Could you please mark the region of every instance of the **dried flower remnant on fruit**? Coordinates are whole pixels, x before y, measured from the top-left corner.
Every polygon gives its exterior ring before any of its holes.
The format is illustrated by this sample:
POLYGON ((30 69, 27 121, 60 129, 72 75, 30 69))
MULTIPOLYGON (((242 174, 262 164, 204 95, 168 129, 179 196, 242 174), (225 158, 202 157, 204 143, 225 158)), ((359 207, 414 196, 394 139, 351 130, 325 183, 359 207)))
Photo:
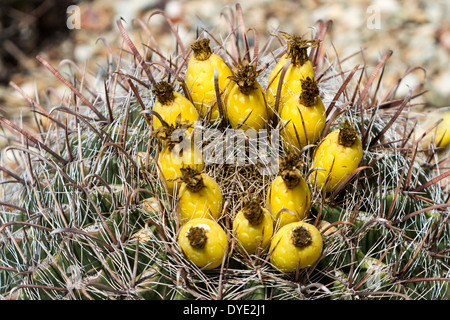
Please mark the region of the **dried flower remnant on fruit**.
POLYGON ((256 80, 259 74, 255 66, 245 62, 234 68, 234 76, 228 77, 232 80, 239 86, 240 90, 243 94, 248 95, 254 90, 257 89, 256 80))
POLYGON ((158 139, 165 142, 172 149, 176 144, 180 143, 185 139, 187 139, 187 129, 192 128, 193 123, 185 120, 181 120, 181 113, 176 117, 175 125, 165 123, 161 126, 154 130, 153 135, 158 139))
POLYGON ((281 161, 280 166, 280 174, 288 188, 291 189, 298 185, 302 178, 300 168, 302 162, 299 156, 293 153, 291 153, 286 156, 286 158, 281 161))
POLYGON ((320 41, 318 40, 304 40, 301 36, 295 35, 291 35, 281 31, 281 35, 288 40, 287 45, 287 57, 291 59, 292 64, 297 67, 302 65, 309 60, 307 49, 310 47, 317 46, 320 41))
POLYGON ((291 232, 291 236, 292 242, 296 247, 301 248, 305 247, 311 244, 312 243, 312 239, 311 235, 309 231, 306 227, 302 226, 301 226, 294 228, 291 232))
POLYGON ((251 225, 259 225, 262 221, 264 217, 264 214, 262 209, 260 205, 260 201, 259 201, 255 199, 244 203, 243 209, 242 210, 246 219, 248 220, 251 225))
POLYGON ((168 105, 175 100, 174 90, 173 85, 168 82, 164 81, 159 81, 161 82, 156 83, 153 88, 152 91, 156 96, 158 101, 163 105, 168 105))
POLYGON ((307 79, 302 79, 301 82, 302 91, 300 92, 299 99, 301 104, 307 107, 310 107, 314 105, 317 101, 320 92, 319 91, 317 84, 315 80, 310 78, 310 77, 305 78, 307 79))
POLYGON ((355 142, 357 139, 357 134, 356 129, 352 127, 346 121, 345 127, 339 130, 339 144, 340 144, 346 147, 352 147, 355 142))
POLYGON ((212 51, 209 45, 210 41, 209 39, 201 39, 192 44, 191 47, 192 48, 194 55, 195 59, 199 60, 200 61, 204 61, 208 59, 211 55, 212 51))
POLYGON ((181 168, 180 170, 182 174, 180 178, 182 182, 186 183, 186 186, 190 191, 195 192, 199 192, 204 186, 203 179, 201 173, 196 169, 192 167, 189 167, 185 168, 181 168))
POLYGON ((200 249, 204 248, 207 240, 206 234, 205 230, 202 227, 196 226, 190 228, 188 232, 187 237, 191 246, 192 247, 196 249, 200 249))

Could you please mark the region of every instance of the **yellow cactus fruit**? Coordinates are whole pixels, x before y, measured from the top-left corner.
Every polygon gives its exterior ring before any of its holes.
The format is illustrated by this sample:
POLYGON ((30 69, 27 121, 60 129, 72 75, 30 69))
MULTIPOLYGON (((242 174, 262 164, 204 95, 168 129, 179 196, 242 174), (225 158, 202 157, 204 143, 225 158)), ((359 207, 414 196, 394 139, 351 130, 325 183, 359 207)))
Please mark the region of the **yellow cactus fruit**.
POLYGON ((266 105, 264 93, 260 85, 257 81, 258 74, 254 65, 243 63, 238 66, 235 70, 235 75, 231 78, 234 82, 234 84, 228 87, 225 99, 226 111, 229 122, 233 128, 240 128, 244 130, 250 129, 259 130, 264 128, 270 115, 266 105))
POLYGON ((300 170, 301 162, 299 158, 296 154, 288 154, 286 158, 280 163, 279 175, 274 180, 271 185, 267 194, 266 204, 272 216, 276 222, 276 227, 282 227, 289 223, 300 221, 306 217, 311 205, 311 195, 309 187, 302 175, 300 170))
POLYGON ((420 144, 421 148, 427 149, 431 147, 435 147, 439 149, 443 149, 450 145, 450 108, 443 109, 437 109, 422 115, 417 128, 417 136, 419 137, 425 134, 425 136, 421 139, 420 144), (435 126, 440 119, 441 121, 435 126), (429 132, 426 134, 427 130, 429 132))
POLYGON ((345 127, 330 132, 321 142, 315 150, 312 165, 313 168, 321 168, 325 170, 315 170, 310 176, 310 182, 312 185, 316 184, 318 188, 322 189, 326 184, 326 192, 334 192, 340 184, 356 169, 358 168, 363 156, 362 142, 355 129, 346 123, 345 127))
POLYGON ((295 35, 290 35, 286 33, 282 33, 282 36, 287 39, 287 51, 280 59, 277 63, 269 76, 269 85, 266 92, 267 102, 274 110, 275 108, 276 98, 278 90, 278 86, 281 76, 282 71, 287 62, 291 59, 290 63, 283 78, 282 88, 280 94, 280 103, 278 109, 278 113, 280 114, 286 100, 290 99, 290 96, 298 93, 302 90, 300 81, 309 77, 313 80, 315 76, 314 73, 313 65, 308 56, 307 49, 318 44, 318 40, 306 40, 299 36, 295 35))
POLYGON ((139 203, 139 207, 143 209, 147 214, 151 215, 157 212, 160 212, 161 210, 159 205, 159 201, 154 197, 149 197, 151 198, 146 198, 141 200, 139 203))
POLYGON ((247 253, 252 254, 256 253, 258 250, 262 250, 268 247, 273 234, 274 229, 272 216, 270 215, 269 211, 261 206, 258 200, 254 200, 244 203, 243 209, 239 211, 233 221, 232 228, 233 226, 233 233, 238 241, 238 242, 247 253))
POLYGON ((178 242, 182 250, 188 259, 194 263, 197 267, 208 269, 212 269, 220 266, 227 251, 228 245, 228 240, 227 235, 223 228, 215 221, 207 218, 197 218, 189 221, 183 225, 179 233, 178 242))
POLYGON ((450 145, 450 111, 448 111, 444 113, 443 112, 442 117, 443 121, 439 124, 436 131, 434 135, 434 144, 440 148, 444 148, 450 145))
MULTIPOLYGON (((175 125, 177 119, 180 115, 182 121, 195 122, 199 116, 197 110, 191 101, 178 92, 174 91, 173 85, 165 81, 160 81, 154 85, 153 90, 152 90, 156 97, 155 103, 153 107, 153 111, 157 112, 162 118, 166 122, 170 125, 175 125)), ((156 117, 154 117, 153 124, 153 129, 155 130, 162 126, 161 121, 156 117)), ((193 129, 189 129, 190 132, 193 129)))
POLYGON ((195 218, 209 218, 214 220, 218 220, 221 217, 223 200, 222 193, 218 184, 215 180, 208 175, 200 172, 193 167, 187 167, 185 168, 181 168, 181 185, 178 194, 178 207, 180 218, 182 223, 195 218))
POLYGON ((317 228, 314 225, 301 221, 288 224, 277 231, 272 240, 270 248, 270 261, 274 267, 284 272, 294 272, 298 269, 302 269, 312 265, 320 258, 323 247, 323 242, 321 234, 317 228))
POLYGON ((178 190, 180 182, 179 179, 182 173, 181 169, 185 167, 190 166, 200 171, 204 169, 204 162, 202 152, 192 140, 188 138, 188 132, 184 127, 177 122, 177 126, 165 126, 161 127, 156 131, 156 135, 159 140, 163 142, 163 149, 159 152, 157 162, 160 172, 160 178, 166 181, 169 193, 173 194, 174 190, 178 190), (181 128, 182 131, 175 131, 181 128), (174 131, 178 133, 174 136, 174 131), (174 138, 178 136, 178 140, 174 138), (184 132, 184 134, 179 133, 184 132))
POLYGON ((322 234, 325 236, 330 236, 334 234, 337 230, 337 228, 331 225, 332 224, 325 220, 320 220, 317 225, 317 227, 321 233, 322 234))
POLYGON ((284 126, 280 133, 290 148, 297 151, 308 144, 312 144, 319 140, 326 123, 326 110, 319 95, 319 90, 317 84, 313 78, 308 77, 301 81, 302 91, 293 95, 286 101, 280 114, 281 120, 284 126))
POLYGON ((193 53, 188 62, 186 73, 186 84, 190 91, 191 97, 197 110, 201 112, 201 116, 205 117, 210 108, 212 108, 211 113, 210 120, 214 121, 220 118, 219 110, 216 101, 216 94, 214 80, 214 69, 217 69, 219 92, 223 92, 231 80, 229 79, 233 74, 230 68, 220 56, 212 52, 209 43, 210 39, 202 39, 197 41, 191 46, 193 53))

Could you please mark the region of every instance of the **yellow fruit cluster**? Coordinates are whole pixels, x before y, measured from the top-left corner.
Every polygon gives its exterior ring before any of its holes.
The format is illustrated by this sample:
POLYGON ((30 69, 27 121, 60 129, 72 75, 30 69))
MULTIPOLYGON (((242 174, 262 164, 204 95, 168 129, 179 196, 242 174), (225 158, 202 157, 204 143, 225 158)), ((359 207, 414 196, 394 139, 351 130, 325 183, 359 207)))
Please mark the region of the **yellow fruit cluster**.
POLYGON ((306 40, 301 37, 282 34, 287 40, 287 50, 271 72, 266 90, 258 83, 257 64, 244 60, 230 68, 221 56, 211 50, 208 39, 197 40, 191 47, 193 52, 188 61, 185 77, 186 84, 190 94, 189 99, 174 91, 173 84, 163 81, 155 85, 153 91, 156 97, 154 109, 157 116, 153 123, 154 134, 163 142, 158 157, 160 177, 170 194, 177 196, 179 220, 182 226, 179 232, 178 241, 183 252, 195 265, 207 269, 219 267, 227 255, 230 235, 236 239, 239 248, 250 254, 257 254, 268 249, 271 263, 282 271, 291 272, 314 264, 322 254, 322 236, 315 226, 306 222, 311 205, 311 195, 310 186, 329 192, 336 190, 360 164, 363 152, 361 140, 355 129, 347 123, 342 127, 329 133, 321 140, 327 120, 326 112, 315 77, 313 65, 308 56, 307 49, 318 44, 316 40, 306 40), (219 224, 223 209, 223 198, 219 183, 203 172, 204 166, 201 152, 190 138, 193 122, 201 120, 214 125, 224 119, 233 129, 256 130, 267 128, 273 120, 279 120, 286 156, 280 160, 280 170, 267 191, 264 208, 258 200, 246 201, 232 220, 232 236, 219 224), (317 144, 313 157, 308 182, 302 175, 302 163, 299 153, 303 147, 317 144), (175 130, 181 131, 180 139, 173 139, 175 130))

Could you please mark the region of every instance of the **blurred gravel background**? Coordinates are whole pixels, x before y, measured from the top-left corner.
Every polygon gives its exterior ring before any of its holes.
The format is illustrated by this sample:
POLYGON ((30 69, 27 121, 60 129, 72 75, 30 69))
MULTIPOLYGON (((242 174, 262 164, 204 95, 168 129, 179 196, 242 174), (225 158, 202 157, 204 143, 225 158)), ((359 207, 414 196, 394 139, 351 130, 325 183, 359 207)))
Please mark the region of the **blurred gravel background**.
MULTIPOLYGON (((100 66, 106 63, 108 54, 104 44, 98 40, 99 35, 104 37, 112 47, 120 48, 123 42, 115 21, 120 17, 124 18, 134 41, 139 38, 134 38, 132 18, 137 16, 145 22, 153 10, 166 10, 167 15, 178 27, 186 47, 194 40, 197 28, 211 29, 224 21, 220 15, 225 6, 235 7, 235 1, 195 0, 190 1, 134 0, 99 0, 95 1, 57 0, 0 0, 0 112, 9 117, 21 117, 26 124, 29 115, 27 101, 9 85, 10 81, 18 85, 29 95, 45 104, 49 88, 68 94, 67 89, 45 68, 35 58, 38 53, 58 69, 63 59, 71 59, 83 69, 96 73, 100 66), (71 5, 80 10, 81 28, 70 29, 67 23, 72 16, 66 11, 71 5)), ((364 56, 368 65, 375 66, 379 58, 391 48, 394 53, 388 61, 384 81, 390 85, 410 67, 420 66, 426 69, 426 106, 434 108, 450 106, 450 0, 429 1, 421 0, 398 1, 392 0, 369 1, 365 0, 335 1, 306 0, 302 1, 246 0, 241 2, 247 27, 255 27, 262 42, 277 28, 288 33, 304 34, 320 19, 334 21, 330 35, 339 56, 344 57, 356 52, 362 48, 366 48, 364 56)), ((162 48, 170 48, 175 43, 168 26, 161 15, 156 15, 149 21, 149 27, 162 48)), ((419 69, 404 80, 405 89, 423 80, 425 76, 419 69)))

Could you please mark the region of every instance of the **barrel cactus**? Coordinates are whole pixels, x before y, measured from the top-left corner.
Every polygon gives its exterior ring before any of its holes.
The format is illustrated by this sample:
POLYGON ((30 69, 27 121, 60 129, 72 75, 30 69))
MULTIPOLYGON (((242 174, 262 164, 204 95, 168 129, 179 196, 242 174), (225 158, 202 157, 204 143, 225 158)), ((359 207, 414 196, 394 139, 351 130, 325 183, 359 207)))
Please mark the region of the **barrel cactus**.
MULTIPOLYGON (((238 4, 234 13, 223 12, 230 29, 224 37, 207 31, 200 32, 197 40, 204 39, 233 71, 225 88, 219 82, 221 69, 215 69, 206 87, 215 89, 215 94, 206 105, 196 104, 200 111, 197 119, 177 120, 178 126, 167 122, 153 107, 158 103, 154 88, 162 81, 171 84, 174 91, 192 101, 190 88, 186 83, 187 62, 193 52, 172 27, 177 43, 176 51, 168 58, 154 46, 144 22, 136 19, 149 41, 148 52, 139 51, 119 19, 116 24, 128 48, 120 53, 110 52, 110 69, 104 76, 104 92, 100 93, 74 74, 71 82, 40 56, 38 60, 66 85, 74 97, 48 109, 26 96, 34 111, 47 120, 45 130, 36 135, 6 117, 0 117, 2 126, 20 136, 19 143, 11 145, 5 150, 19 155, 14 168, 3 166, 0 223, 0 296, 7 299, 131 299, 165 300, 184 299, 264 299, 268 300, 341 299, 447 299, 449 295, 449 192, 442 186, 449 174, 444 169, 446 149, 431 143, 424 146, 421 142, 438 124, 429 127, 422 136, 415 133, 416 120, 410 111, 414 99, 422 95, 421 87, 414 88, 404 97, 395 96, 400 82, 384 91, 381 76, 389 70, 387 61, 392 52, 387 52, 375 67, 357 63, 354 68, 344 69, 338 57, 332 57, 326 44, 328 22, 319 21, 308 39, 275 31, 263 46, 253 29, 246 29, 241 8, 238 4), (297 155, 296 169, 310 189, 308 211, 300 217, 285 207, 273 213, 273 235, 281 228, 276 222, 279 214, 294 214, 294 225, 311 225, 322 237, 321 249, 306 266, 300 261, 287 271, 273 264, 271 256, 278 243, 256 246, 256 250, 246 251, 233 230, 234 217, 252 200, 266 212, 270 207, 267 192, 280 172, 279 163, 293 153, 297 155), (307 99, 320 99, 324 106, 326 122, 312 143, 300 138, 294 146, 279 133, 287 123, 279 117, 283 80, 293 59, 287 57, 282 65, 277 64, 290 47, 288 40, 295 38, 303 44, 296 53, 314 69, 313 80, 319 90, 307 99), (167 178, 161 173, 160 154, 169 142, 185 170, 192 164, 181 156, 187 135, 189 144, 201 150, 200 169, 189 181, 195 186, 201 171, 217 183, 223 199, 219 213, 184 222, 180 217, 178 187, 169 188, 167 183, 182 182, 180 177, 167 178), (348 127, 354 128, 364 152, 355 167, 329 190, 312 178, 325 169, 313 164, 315 151, 328 134, 348 127), (260 94, 271 95, 270 105, 266 99, 266 110, 238 105, 245 119, 231 129, 226 112, 233 87, 253 86, 256 80, 260 94), (206 264, 196 263, 189 257, 218 246, 221 252, 210 252, 206 264), (242 129, 250 117, 265 121, 263 130, 242 129), (213 236, 210 224, 220 230, 221 238, 208 247, 208 234, 213 236), (254 67, 250 80, 235 76, 246 65, 254 67), (162 138, 156 124, 172 128, 170 137, 162 138), (279 69, 276 88, 270 81, 275 65, 279 69), (190 249, 188 256, 180 245, 180 238, 190 249), (196 226, 186 231, 187 222, 196 226), (175 129, 183 131, 174 139, 175 129)), ((297 237, 308 236, 308 231, 298 229, 297 237)), ((297 129, 315 125, 298 123, 297 129)), ((346 165, 331 160, 331 166, 346 165)), ((195 84, 195 72, 188 81, 195 84)), ((307 237, 297 242, 307 245, 307 237)), ((300 83, 303 79, 289 79, 300 83)))

